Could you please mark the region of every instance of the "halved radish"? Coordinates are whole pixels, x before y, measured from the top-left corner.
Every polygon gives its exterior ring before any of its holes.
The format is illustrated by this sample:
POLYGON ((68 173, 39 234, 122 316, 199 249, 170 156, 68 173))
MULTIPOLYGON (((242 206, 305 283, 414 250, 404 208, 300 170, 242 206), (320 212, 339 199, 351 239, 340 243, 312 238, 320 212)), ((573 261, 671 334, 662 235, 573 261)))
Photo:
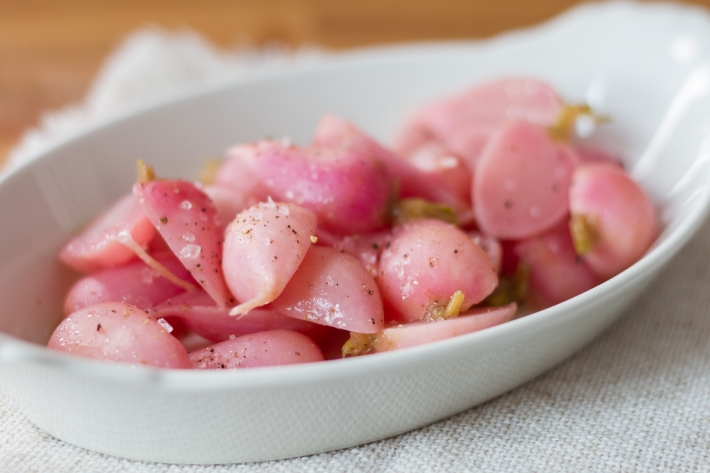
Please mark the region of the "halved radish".
POLYGON ((513 303, 502 307, 473 309, 454 318, 422 322, 413 322, 389 327, 376 334, 371 335, 356 333, 352 333, 350 339, 343 346, 342 352, 344 357, 382 352, 411 347, 442 340, 492 327, 511 320, 518 306, 513 303))
POLYGON ((446 189, 456 195, 456 205, 468 204, 458 209, 460 214, 464 208, 470 207, 471 195, 472 169, 462 159, 448 151, 437 142, 429 142, 416 150, 407 157, 410 163, 424 174, 427 180, 438 187, 446 189))
POLYGON ((282 314, 292 317, 334 327, 340 329, 365 333, 375 333, 384 326, 384 316, 381 297, 375 280, 355 257, 327 247, 314 246, 308 252, 304 260, 281 294, 269 307, 282 314))
POLYGON ((565 217, 569 209, 569 187, 574 170, 579 164, 579 158, 571 147, 563 143, 552 141, 546 128, 520 121, 505 126, 490 141, 481 155, 476 167, 472 192, 476 221, 483 234, 504 239, 521 239, 533 236, 551 228, 565 217))
POLYGON ((183 293, 172 298, 153 308, 151 315, 155 317, 174 317, 182 321, 186 327, 203 337, 214 342, 218 342, 253 333, 278 329, 296 331, 301 333, 316 341, 320 341, 333 335, 336 330, 321 325, 279 314, 268 306, 252 310, 241 317, 234 317, 229 315, 229 309, 221 308, 202 290, 183 293))
POLYGON ((259 146, 257 142, 249 144, 241 144, 230 148, 227 152, 227 159, 224 160, 217 169, 214 176, 214 185, 228 187, 241 196, 240 198, 251 206, 266 199, 270 194, 269 190, 256 171, 252 167, 251 158, 254 153, 256 153, 259 146))
POLYGON ((204 186, 203 190, 213 203, 224 226, 228 225, 235 217, 239 213, 257 202, 230 187, 223 185, 214 184, 204 186))
POLYGON ((120 242, 119 234, 126 233, 141 247, 146 248, 155 235, 155 228, 135 197, 129 194, 119 200, 92 222, 81 232, 70 240, 60 251, 59 258, 70 267, 83 272, 92 272, 107 268, 119 266, 137 258, 136 253, 120 242))
POLYGON ((224 247, 223 266, 227 284, 240 304, 231 311, 232 315, 245 314, 251 310, 271 302, 279 295, 303 261, 312 243, 311 239, 315 234, 317 219, 314 213, 297 205, 280 203, 270 201, 253 206, 239 214, 227 228, 224 247))
POLYGON ((268 331, 256 333, 228 340, 190 353, 190 360, 194 369, 235 369, 287 365, 323 361, 324 359, 320 348, 308 337, 298 332, 283 330, 268 331))
POLYGON ((336 250, 342 252, 355 256, 373 277, 377 276, 380 258, 381 253, 384 249, 391 237, 391 231, 381 231, 366 234, 349 236, 330 242, 330 246, 336 250))
POLYGON ((221 307, 225 307, 235 302, 225 282, 222 270, 223 227, 215 205, 206 194, 190 182, 178 180, 154 180, 146 183, 138 183, 134 185, 133 192, 139 199, 146 213, 168 245, 195 279, 221 307))
POLYGON ((538 236, 523 241, 516 245, 515 250, 519 258, 519 264, 527 264, 529 295, 533 304, 540 309, 560 303, 592 288, 601 282, 590 268, 575 252, 567 225, 563 223, 552 230, 538 236))
MULTIPOLYGON (((184 292, 185 288, 175 284, 161 275, 142 261, 134 261, 118 268, 106 269, 92 274, 77 281, 70 290, 65 300, 64 309, 64 314, 68 315, 82 308, 104 302, 125 302, 143 309, 149 309, 173 296, 184 292)), ((192 281, 190 274, 173 254, 170 252, 156 255, 155 259, 176 276, 187 281, 192 281)))
POLYGON ((155 319, 147 315, 145 311, 129 304, 118 302, 107 302, 83 308, 65 318, 55 330, 48 343, 48 348, 79 356, 101 360, 122 362, 139 365, 147 365, 165 368, 173 368, 190 369, 191 365, 186 351, 182 344, 169 333, 168 329, 155 319))
POLYGON ((428 143, 435 142, 451 153, 464 159, 472 169, 475 166, 479 156, 491 136, 510 121, 522 120, 543 126, 550 126, 557 120, 563 105, 561 100, 550 86, 538 80, 525 78, 507 78, 476 86, 452 97, 435 102, 425 107, 413 116, 404 126, 397 139, 395 150, 404 156, 409 156, 428 143))
MULTIPOLYGON (((471 191, 467 188, 461 193, 454 189, 442 179, 434 178, 425 171, 419 169, 400 156, 385 148, 352 124, 334 115, 324 115, 318 123, 313 139, 314 144, 318 146, 345 149, 368 155, 374 156, 384 163, 391 174, 396 177, 399 185, 399 193, 402 198, 420 197, 433 202, 451 206, 458 213, 464 213, 469 210, 470 204, 467 196, 471 191)), ((456 183, 467 177, 457 176, 456 183)), ((465 185, 470 188, 470 176, 468 172, 469 181, 465 185)))

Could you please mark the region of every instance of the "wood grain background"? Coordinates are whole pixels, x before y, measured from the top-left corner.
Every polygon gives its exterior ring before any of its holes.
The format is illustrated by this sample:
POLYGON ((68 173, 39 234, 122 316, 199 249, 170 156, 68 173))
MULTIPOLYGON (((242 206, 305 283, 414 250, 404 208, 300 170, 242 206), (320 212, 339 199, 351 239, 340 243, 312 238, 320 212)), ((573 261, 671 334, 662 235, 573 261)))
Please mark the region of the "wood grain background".
MULTIPOLYGON (((376 44, 424 40, 482 38, 507 30, 541 22, 581 2, 572 0, 357 0, 197 0, 0 0, 0 165, 4 161, 8 150, 16 143, 24 129, 36 123, 42 111, 56 108, 80 100, 105 57, 130 32, 143 26, 154 25, 169 29, 194 29, 222 48, 247 43, 260 45, 277 42, 294 47, 312 44, 328 48, 341 49, 376 44)), ((710 0, 691 2, 710 7, 710 0)))

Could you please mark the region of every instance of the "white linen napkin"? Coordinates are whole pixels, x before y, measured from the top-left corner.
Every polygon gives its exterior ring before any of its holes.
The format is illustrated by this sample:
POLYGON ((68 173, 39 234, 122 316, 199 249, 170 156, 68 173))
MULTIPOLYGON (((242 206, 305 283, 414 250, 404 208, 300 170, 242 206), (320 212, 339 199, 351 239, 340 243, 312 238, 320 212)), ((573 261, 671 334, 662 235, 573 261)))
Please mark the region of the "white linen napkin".
POLYGON ((218 83, 264 71, 276 70, 298 64, 317 62, 328 56, 326 51, 312 47, 291 51, 278 45, 262 48, 244 47, 230 51, 218 50, 197 34, 191 31, 171 32, 154 28, 140 30, 130 35, 106 61, 91 86, 83 102, 79 104, 43 114, 37 127, 26 132, 17 147, 10 151, 7 166, 9 170, 54 145, 81 132, 90 126, 147 104, 158 102, 204 85, 218 83))
MULTIPOLYGON (((0 397, 0 470, 11 472, 178 472, 183 473, 272 471, 276 472, 367 471, 405 472, 426 471, 710 471, 710 281, 710 223, 706 225, 617 325, 565 363, 527 384, 485 404, 413 432, 358 447, 301 458, 255 464, 211 466, 168 465, 130 461, 82 450, 53 438, 30 424, 6 399, 0 397)), ((29 131, 12 154, 11 165, 15 165, 90 125, 162 95, 173 94, 199 84, 223 80, 260 69, 286 67, 295 62, 321 60, 326 53, 313 50, 290 54, 281 50, 219 52, 193 33, 172 34, 148 29, 132 35, 107 62, 83 103, 45 116, 37 129, 29 131)))

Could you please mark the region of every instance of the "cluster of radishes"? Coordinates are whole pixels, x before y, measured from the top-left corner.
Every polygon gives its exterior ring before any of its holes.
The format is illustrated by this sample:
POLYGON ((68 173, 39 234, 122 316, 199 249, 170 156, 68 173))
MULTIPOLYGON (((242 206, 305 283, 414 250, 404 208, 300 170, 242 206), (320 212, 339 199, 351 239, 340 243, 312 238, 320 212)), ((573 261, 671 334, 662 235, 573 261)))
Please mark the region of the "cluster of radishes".
POLYGON ((537 309, 556 304, 589 289, 631 265, 649 248, 658 230, 651 201, 617 161, 602 151, 578 146, 574 130, 582 117, 589 124, 599 120, 587 107, 565 105, 548 85, 530 79, 507 79, 486 84, 423 108, 404 125, 392 152, 349 123, 331 115, 321 119, 310 147, 269 140, 232 147, 208 184, 156 179, 150 167, 141 165, 134 189, 63 247, 59 258, 73 268, 90 274, 74 284, 65 301, 65 318, 48 341, 50 348, 93 358, 170 368, 216 369, 291 364, 380 352, 417 345, 487 328, 511 320, 519 303, 537 309))

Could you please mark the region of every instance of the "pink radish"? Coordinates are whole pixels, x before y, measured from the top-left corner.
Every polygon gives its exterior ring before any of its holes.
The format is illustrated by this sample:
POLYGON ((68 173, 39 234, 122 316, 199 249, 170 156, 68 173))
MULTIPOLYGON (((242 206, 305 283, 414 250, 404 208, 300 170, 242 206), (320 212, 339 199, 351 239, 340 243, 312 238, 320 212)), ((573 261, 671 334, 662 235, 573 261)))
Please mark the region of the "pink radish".
POLYGON ((365 268, 373 277, 377 276, 381 252, 385 247, 391 237, 390 231, 381 231, 378 232, 360 235, 348 236, 332 242, 329 246, 340 252, 343 252, 356 257, 365 268))
POLYGON ((190 353, 190 360, 194 369, 233 369, 288 365, 324 361, 321 349, 310 339, 301 333, 284 330, 274 330, 251 334, 225 341, 190 353))
POLYGON ((509 78, 478 85, 457 95, 428 105, 412 117, 404 126, 397 140, 396 151, 405 156, 410 156, 427 143, 436 142, 449 152, 464 159, 473 169, 482 150, 491 136, 510 121, 522 120, 543 126, 549 126, 555 123, 561 111, 563 104, 553 89, 548 85, 538 80, 521 78, 509 78))
POLYGON ((284 315, 325 325, 344 330, 371 333, 381 330, 384 324, 384 316, 381 297, 375 280, 355 257, 326 247, 313 246, 308 252, 304 260, 279 297, 271 303, 270 308, 284 315))
POLYGON ((343 356, 351 356, 382 352, 412 347, 446 339, 496 326, 511 320, 516 310, 516 304, 513 303, 502 307, 473 309, 454 318, 423 322, 413 322, 386 328, 377 334, 371 335, 352 333, 350 340, 344 344, 342 350, 343 356))
POLYGON ((437 311, 448 306, 456 292, 463 292, 463 297, 458 307, 463 311, 481 301, 492 292, 497 283, 497 276, 483 250, 471 240, 469 236, 456 227, 438 220, 423 219, 395 228, 389 247, 381 254, 380 269, 377 281, 385 301, 401 315, 403 321, 415 321, 427 318, 436 318, 437 311))
POLYGON ((230 315, 245 314, 255 308, 262 306, 272 301, 279 295, 303 261, 310 246, 316 229, 317 219, 313 212, 293 204, 278 204, 270 201, 253 206, 239 214, 226 230, 223 261, 223 266, 227 284, 240 304, 231 311, 230 315))
MULTIPOLYGON (((457 156, 449 152, 438 143, 430 142, 418 149, 408 156, 409 162, 425 175, 427 179, 441 188, 449 189, 456 197, 456 202, 462 202, 469 203, 471 198, 472 169, 457 156)), ((460 212, 464 208, 458 208, 460 212)))
POLYGON ((145 311, 129 304, 118 302, 107 302, 83 308, 65 318, 55 330, 48 343, 48 348, 79 356, 100 360, 121 362, 139 365, 147 365, 164 368, 190 369, 191 365, 186 351, 182 344, 169 333, 170 329, 167 324, 162 324, 147 315, 145 311))
POLYGON ((216 342, 227 340, 231 338, 258 332, 281 329, 300 332, 316 341, 320 341, 333 335, 336 330, 328 327, 282 315, 272 310, 269 306, 252 310, 240 318, 229 315, 229 309, 219 308, 205 291, 193 291, 183 293, 172 298, 153 308, 151 315, 157 318, 178 318, 186 327, 209 340, 216 342))
POLYGON ((195 279, 221 307, 225 307, 235 302, 227 287, 222 271, 223 226, 214 204, 206 194, 190 182, 177 180, 163 181, 159 179, 148 182, 135 184, 133 191, 140 201, 146 213, 168 245, 195 279))
MULTIPOLYGON (((464 213, 469 210, 470 204, 467 196, 471 191, 466 187, 460 192, 456 189, 451 189, 449 185, 443 185, 442 179, 434 179, 424 171, 418 169, 402 157, 395 154, 382 146, 352 124, 338 117, 331 115, 324 115, 317 126, 314 136, 313 141, 316 146, 327 147, 351 150, 376 157, 385 164, 391 174, 396 177, 399 185, 399 193, 402 198, 420 197, 433 202, 451 206, 458 213, 464 213)), ((457 183, 466 177, 457 176, 457 183)), ((465 186, 470 187, 469 181, 465 186)))
POLYGON ((126 233, 141 247, 146 248, 155 235, 155 228, 141 207, 140 203, 134 196, 129 194, 119 200, 90 224, 80 233, 72 238, 62 249, 59 254, 59 258, 70 267, 83 272, 92 272, 107 268, 116 267, 136 259, 136 253, 120 242, 119 234, 126 233))
POLYGON ((243 145, 230 149, 228 162, 237 161, 246 171, 244 176, 250 176, 259 184, 248 184, 254 188, 254 197, 264 200, 269 196, 277 200, 295 203, 316 213, 323 228, 339 234, 351 234, 367 232, 383 227, 386 222, 387 208, 393 196, 392 180, 384 165, 372 155, 341 149, 289 146, 273 141, 263 141, 252 145, 243 145))
MULTIPOLYGON (((258 173, 253 167, 253 160, 259 146, 260 145, 252 143, 253 144, 241 144, 230 148, 227 152, 227 157, 216 170, 213 185, 229 188, 240 196, 240 200, 246 203, 250 206, 254 205, 261 201, 265 201, 271 194, 269 189, 258 173)), ((227 220, 223 223, 227 224, 227 220)))
MULTIPOLYGON (((81 279, 74 284, 66 298, 64 306, 64 314, 68 315, 82 308, 104 302, 125 302, 143 309, 149 309, 173 296, 185 291, 184 288, 175 284, 161 275, 142 261, 135 261, 120 267, 99 271, 81 279)), ((165 253, 154 257, 173 274, 182 279, 192 281, 189 273, 172 253, 165 253)))
POLYGON ((569 209, 569 186, 573 172, 579 163, 579 158, 571 147, 562 143, 552 141, 547 130, 539 126, 519 121, 503 127, 498 134, 491 139, 481 155, 476 168, 473 187, 473 203, 477 223, 484 234, 502 239, 521 239, 533 236, 551 228, 565 217, 569 209))
POLYGON ((531 301, 538 308, 542 309, 562 302, 586 291, 600 283, 599 279, 582 259, 576 253, 566 224, 562 224, 552 230, 541 235, 521 242, 516 246, 515 250, 519 257, 520 264, 528 264, 528 284, 531 301))
POLYGON ((497 239, 483 235, 478 232, 469 232, 468 234, 471 239, 475 243, 484 251, 487 256, 492 268, 497 274, 501 274, 503 255, 503 251, 501 243, 497 239))
POLYGON ((215 184, 204 186, 203 190, 214 204, 220 219, 225 226, 229 224, 235 217, 239 213, 257 202, 243 195, 232 188, 227 186, 215 184))
POLYGON ((580 167, 575 171, 570 192, 571 226, 572 234, 577 251, 597 275, 604 279, 610 278, 632 265, 648 250, 657 234, 657 227, 655 210, 651 201, 639 185, 630 178, 623 169, 609 164, 588 164, 580 167))

